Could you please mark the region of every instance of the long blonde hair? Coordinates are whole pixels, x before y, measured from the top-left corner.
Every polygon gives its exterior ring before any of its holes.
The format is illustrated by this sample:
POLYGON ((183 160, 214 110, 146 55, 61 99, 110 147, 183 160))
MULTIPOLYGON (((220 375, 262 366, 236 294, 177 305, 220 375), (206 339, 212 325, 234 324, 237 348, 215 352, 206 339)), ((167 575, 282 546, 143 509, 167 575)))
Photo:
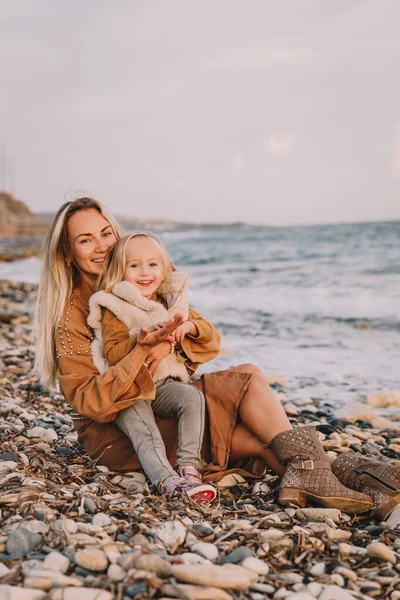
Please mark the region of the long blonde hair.
POLYGON ((37 338, 35 363, 34 368, 42 384, 46 387, 54 388, 56 384, 57 365, 55 339, 58 323, 63 313, 65 305, 77 283, 79 271, 72 262, 67 233, 67 222, 72 215, 82 210, 95 209, 108 221, 117 239, 122 235, 123 231, 115 219, 102 204, 91 198, 80 198, 75 200, 64 203, 58 211, 45 237, 41 248, 42 268, 35 314, 35 331, 37 338))
POLYGON ((129 243, 132 239, 142 238, 151 240, 158 246, 161 253, 164 265, 164 279, 168 280, 172 272, 177 270, 176 269, 170 258, 166 249, 158 237, 153 234, 145 232, 134 232, 120 238, 109 252, 104 263, 98 282, 98 289, 103 289, 109 293, 115 284, 123 280, 127 264, 126 255, 126 250, 129 243))

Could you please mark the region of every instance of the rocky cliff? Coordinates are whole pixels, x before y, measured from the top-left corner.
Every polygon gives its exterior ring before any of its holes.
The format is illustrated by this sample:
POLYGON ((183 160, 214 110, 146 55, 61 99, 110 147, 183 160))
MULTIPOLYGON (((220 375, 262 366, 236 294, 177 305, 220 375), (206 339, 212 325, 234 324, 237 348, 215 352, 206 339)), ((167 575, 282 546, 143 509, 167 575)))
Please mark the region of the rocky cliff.
POLYGON ((36 219, 27 206, 21 201, 15 199, 9 194, 0 192, 0 236, 11 236, 30 235, 35 234, 36 226, 36 219))

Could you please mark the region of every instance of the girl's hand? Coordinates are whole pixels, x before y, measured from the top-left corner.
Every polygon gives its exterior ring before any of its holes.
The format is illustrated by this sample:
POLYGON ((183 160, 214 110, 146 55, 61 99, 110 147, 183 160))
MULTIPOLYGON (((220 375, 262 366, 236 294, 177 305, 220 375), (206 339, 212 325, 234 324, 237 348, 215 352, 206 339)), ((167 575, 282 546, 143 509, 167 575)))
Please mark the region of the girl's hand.
POLYGON ((152 348, 149 352, 146 357, 146 361, 145 362, 150 373, 150 374, 154 372, 160 362, 170 353, 171 347, 171 343, 166 341, 160 343, 152 348))
POLYGON ((186 321, 175 330, 173 334, 174 341, 178 344, 181 344, 186 334, 196 335, 198 334, 198 330, 196 326, 191 320, 186 321))
POLYGON ((148 329, 142 328, 137 337, 137 344, 149 348, 149 349, 155 346, 161 342, 167 341, 170 343, 175 341, 175 340, 172 334, 183 322, 183 316, 178 313, 173 319, 157 324, 148 329))

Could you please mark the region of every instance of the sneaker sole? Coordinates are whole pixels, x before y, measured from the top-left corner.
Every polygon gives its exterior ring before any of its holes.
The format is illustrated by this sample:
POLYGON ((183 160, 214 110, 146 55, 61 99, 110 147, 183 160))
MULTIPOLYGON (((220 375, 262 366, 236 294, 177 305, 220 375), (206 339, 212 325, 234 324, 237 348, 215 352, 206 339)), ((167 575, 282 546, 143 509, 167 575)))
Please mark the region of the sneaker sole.
POLYGON ((189 491, 186 491, 188 497, 194 502, 200 504, 207 504, 213 501, 216 497, 216 491, 214 487, 207 484, 202 484, 204 485, 197 486, 193 488, 189 491))

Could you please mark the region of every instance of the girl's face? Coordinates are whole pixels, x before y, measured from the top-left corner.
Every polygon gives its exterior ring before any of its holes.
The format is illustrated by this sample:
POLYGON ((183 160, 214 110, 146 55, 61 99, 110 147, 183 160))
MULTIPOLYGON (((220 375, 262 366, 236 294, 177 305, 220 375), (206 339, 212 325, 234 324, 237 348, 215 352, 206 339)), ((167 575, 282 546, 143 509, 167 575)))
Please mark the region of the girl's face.
POLYGON ((95 209, 88 209, 76 212, 69 219, 67 223, 67 233, 71 255, 75 265, 85 280, 89 283, 95 283, 100 272, 104 261, 110 248, 115 244, 116 239, 112 229, 108 221, 95 209))
POLYGON ((160 248, 150 239, 142 237, 138 237, 129 241, 126 250, 126 269, 124 275, 124 280, 129 282, 141 292, 144 297, 151 298, 155 296, 164 278, 165 267, 163 254, 160 248))

